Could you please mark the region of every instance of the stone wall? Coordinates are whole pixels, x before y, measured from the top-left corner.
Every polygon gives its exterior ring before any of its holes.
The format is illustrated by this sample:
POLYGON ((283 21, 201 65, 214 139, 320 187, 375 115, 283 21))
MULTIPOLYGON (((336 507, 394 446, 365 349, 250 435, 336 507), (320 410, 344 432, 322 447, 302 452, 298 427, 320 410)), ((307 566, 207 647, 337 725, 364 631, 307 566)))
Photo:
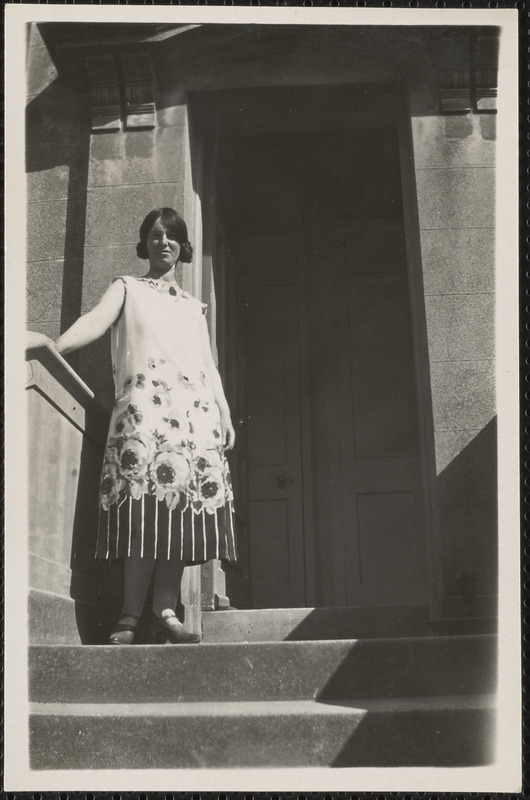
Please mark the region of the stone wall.
POLYGON ((89 124, 86 97, 59 78, 48 49, 44 43, 37 25, 33 24, 28 28, 28 82, 26 139, 27 179, 27 262, 27 305, 28 327, 56 338, 80 313, 84 250, 86 188, 87 180, 89 124))
POLYGON ((439 519, 445 596, 457 594, 456 578, 459 573, 474 572, 478 578, 477 595, 496 594, 496 504, 494 340, 495 164, 495 115, 469 115, 420 117, 413 119, 413 133, 434 421, 439 519))

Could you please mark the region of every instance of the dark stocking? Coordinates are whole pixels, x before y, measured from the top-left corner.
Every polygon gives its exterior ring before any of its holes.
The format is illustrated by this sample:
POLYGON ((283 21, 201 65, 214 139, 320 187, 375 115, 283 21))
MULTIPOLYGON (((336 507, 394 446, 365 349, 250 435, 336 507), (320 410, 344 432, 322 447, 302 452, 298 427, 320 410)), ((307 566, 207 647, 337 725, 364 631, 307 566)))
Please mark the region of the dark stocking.
POLYGON ((178 599, 184 566, 183 562, 168 560, 157 560, 154 576, 153 611, 156 616, 160 616, 162 611, 169 609, 175 611, 178 599))
POLYGON ((138 558, 128 557, 124 559, 124 599, 121 620, 126 617, 140 618, 144 605, 151 577, 156 563, 156 559, 138 558))

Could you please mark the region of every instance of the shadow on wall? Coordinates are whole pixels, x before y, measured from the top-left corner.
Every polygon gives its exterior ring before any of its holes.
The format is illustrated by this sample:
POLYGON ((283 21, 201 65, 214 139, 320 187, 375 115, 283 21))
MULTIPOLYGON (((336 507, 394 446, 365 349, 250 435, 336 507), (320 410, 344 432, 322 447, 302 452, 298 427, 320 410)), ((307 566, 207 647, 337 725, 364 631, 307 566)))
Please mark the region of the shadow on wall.
MULTIPOLYGON (((88 114, 89 105, 83 92, 73 92, 60 78, 56 78, 27 104, 26 111, 26 166, 28 190, 28 227, 39 233, 36 252, 29 255, 30 261, 63 260, 62 286, 47 287, 50 298, 46 311, 48 322, 52 314, 60 323, 60 331, 64 331, 81 313, 86 214, 86 201, 89 159, 90 125, 88 114)), ((50 278, 38 274, 31 276, 28 282, 29 298, 29 318, 32 323, 38 322, 42 307, 41 283, 50 278)), ((76 368, 76 355, 68 360, 76 368)))
POLYGON ((83 348, 77 353, 78 359, 75 369, 85 382, 90 386, 98 401, 106 410, 110 416, 114 403, 114 384, 112 371, 111 350, 111 332, 109 329, 102 337, 83 348))
MULTIPOLYGON (((458 575, 476 575, 476 596, 495 596, 497 592, 498 576, 497 481, 497 426, 495 416, 462 450, 439 475, 437 481, 441 543, 443 556, 444 595, 459 596, 458 575)), ((462 613, 466 613, 463 602, 459 601, 462 613)), ((470 612, 474 613, 472 606, 470 612)))
POLYGON ((81 453, 79 480, 74 519, 71 556, 71 574, 70 595, 75 601, 76 622, 82 644, 95 644, 107 642, 111 627, 118 615, 121 607, 123 571, 115 562, 95 560, 94 556, 97 538, 99 485, 102 460, 102 446, 107 434, 108 420, 102 409, 99 414, 94 406, 87 415, 86 432, 81 453))

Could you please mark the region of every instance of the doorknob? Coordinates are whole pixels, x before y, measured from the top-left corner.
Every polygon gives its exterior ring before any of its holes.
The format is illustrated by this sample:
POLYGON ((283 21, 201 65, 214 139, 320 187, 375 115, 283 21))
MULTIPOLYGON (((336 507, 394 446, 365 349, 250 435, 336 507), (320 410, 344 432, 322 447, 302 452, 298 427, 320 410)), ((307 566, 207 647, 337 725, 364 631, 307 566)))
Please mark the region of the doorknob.
POLYGON ((280 475, 277 480, 277 484, 279 488, 285 488, 289 485, 293 485, 294 484, 294 480, 286 475, 280 475))

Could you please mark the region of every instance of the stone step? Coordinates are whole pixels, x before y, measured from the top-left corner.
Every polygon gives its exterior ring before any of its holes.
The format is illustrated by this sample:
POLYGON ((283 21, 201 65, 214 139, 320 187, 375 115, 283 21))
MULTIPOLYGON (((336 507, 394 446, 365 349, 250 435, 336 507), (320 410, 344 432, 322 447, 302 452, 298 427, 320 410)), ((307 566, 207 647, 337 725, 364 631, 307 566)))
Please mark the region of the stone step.
POLYGON ((496 636, 463 636, 459 637, 428 637, 404 639, 382 639, 322 641, 116 647, 110 646, 35 646, 30 648, 30 700, 37 702, 107 703, 154 702, 301 700, 344 698, 381 698, 492 693, 495 689, 496 636))
POLYGON ((342 608, 300 608, 212 611, 203 613, 203 637, 205 642, 247 642, 260 641, 354 639, 364 638, 433 636, 428 623, 429 611, 427 607, 415 606, 391 606, 365 608, 350 607, 342 608))
POLYGON ((35 704, 31 707, 30 728, 31 767, 36 770, 67 769, 157 769, 224 767, 393 767, 461 767, 483 765, 492 762, 494 715, 492 698, 483 696, 467 697, 451 697, 320 702, 308 701, 208 703, 60 704, 35 704))
POLYGON ((28 598, 29 640, 31 644, 94 644, 108 641, 113 617, 119 615, 119 608, 114 612, 104 605, 99 606, 43 590, 31 589, 28 598))

